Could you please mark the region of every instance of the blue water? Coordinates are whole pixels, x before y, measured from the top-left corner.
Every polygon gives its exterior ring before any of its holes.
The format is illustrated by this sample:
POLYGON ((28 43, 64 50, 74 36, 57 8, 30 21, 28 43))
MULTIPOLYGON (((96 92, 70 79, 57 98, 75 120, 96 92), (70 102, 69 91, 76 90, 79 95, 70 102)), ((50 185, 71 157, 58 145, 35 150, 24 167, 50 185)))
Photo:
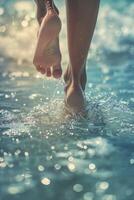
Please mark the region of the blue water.
MULTIPOLYGON (((58 81, 51 79, 47 79, 37 73, 32 64, 32 59, 36 38, 37 25, 35 20, 34 1, 23 1, 1 0, 0 3, 0 105, 0 200, 44 200, 134 200, 134 181, 133 177, 134 173, 134 81, 133 77, 134 69, 134 28, 133 24, 134 14, 134 5, 133 1, 101 1, 100 9, 97 26, 87 61, 87 72, 88 80, 86 90, 88 116, 86 119, 78 116, 69 117, 64 114, 63 93, 63 80, 58 81)), ((65 70, 68 61, 66 39, 66 27, 64 3, 57 0, 57 3, 60 7, 60 13, 63 24, 60 39, 63 56, 62 66, 65 70)))

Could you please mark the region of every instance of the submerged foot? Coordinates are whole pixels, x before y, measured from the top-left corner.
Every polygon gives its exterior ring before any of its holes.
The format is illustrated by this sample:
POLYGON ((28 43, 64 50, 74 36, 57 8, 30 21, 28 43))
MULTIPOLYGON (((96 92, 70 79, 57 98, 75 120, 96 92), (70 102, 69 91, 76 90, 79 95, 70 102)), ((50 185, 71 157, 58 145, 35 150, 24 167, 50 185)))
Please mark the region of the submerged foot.
POLYGON ((55 11, 53 10, 49 10, 46 15, 42 18, 42 20, 38 34, 37 43, 34 56, 33 62, 36 67, 37 70, 43 74, 45 74, 49 77, 53 75, 53 77, 58 78, 60 78, 62 74, 61 63, 61 54, 59 44, 59 35, 61 28, 61 21, 59 17, 55 11))

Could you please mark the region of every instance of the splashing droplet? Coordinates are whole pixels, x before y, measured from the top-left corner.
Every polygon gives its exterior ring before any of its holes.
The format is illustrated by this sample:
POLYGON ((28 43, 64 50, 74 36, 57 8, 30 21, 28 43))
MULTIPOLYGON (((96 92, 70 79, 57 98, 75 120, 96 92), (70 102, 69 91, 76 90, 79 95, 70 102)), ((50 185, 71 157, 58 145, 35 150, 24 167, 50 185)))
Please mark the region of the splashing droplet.
POLYGON ((76 184, 73 186, 73 190, 76 192, 82 192, 83 190, 83 186, 80 184, 76 184))
POLYGON ((48 186, 46 185, 50 185, 51 182, 50 179, 46 178, 43 178, 41 181, 42 184, 48 186))

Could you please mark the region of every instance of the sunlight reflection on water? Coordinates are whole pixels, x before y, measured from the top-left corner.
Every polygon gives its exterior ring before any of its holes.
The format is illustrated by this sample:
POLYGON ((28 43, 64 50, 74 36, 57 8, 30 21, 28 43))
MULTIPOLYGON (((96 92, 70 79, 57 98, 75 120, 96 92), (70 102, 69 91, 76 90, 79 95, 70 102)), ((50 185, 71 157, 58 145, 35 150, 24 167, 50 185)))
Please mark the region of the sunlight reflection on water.
MULTIPOLYGON (((103 5, 100 11, 97 27, 88 59, 87 66, 88 81, 86 91, 88 116, 86 118, 79 116, 75 116, 71 117, 64 112, 63 89, 63 81, 56 81, 52 79, 46 79, 35 71, 32 65, 32 57, 36 39, 37 25, 35 22, 34 4, 30 1, 8 1, 3 7, 2 0, 0 3, 0 68, 0 129, 1 133, 0 142, 0 191, 2 200, 18 200, 31 199, 35 200, 44 198, 48 200, 54 199, 75 200, 73 199, 88 200, 133 200, 133 186, 134 160, 133 147, 134 141, 133 90, 133 76, 134 67, 132 57, 134 52, 133 45, 133 11, 134 7, 133 3, 127 6, 127 10, 117 11, 122 4, 119 3, 116 9, 109 4, 103 5)), ((61 35, 61 47, 63 54, 63 68, 67 66, 68 57, 67 54, 66 35, 65 8, 61 6, 61 16, 63 23, 61 35)))

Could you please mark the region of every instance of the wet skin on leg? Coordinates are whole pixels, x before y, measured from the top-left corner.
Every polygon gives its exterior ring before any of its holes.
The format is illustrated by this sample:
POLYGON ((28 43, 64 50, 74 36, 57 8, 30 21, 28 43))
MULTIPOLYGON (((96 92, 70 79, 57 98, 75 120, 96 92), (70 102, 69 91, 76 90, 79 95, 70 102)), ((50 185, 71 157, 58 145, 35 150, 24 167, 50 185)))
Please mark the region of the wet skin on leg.
POLYGON ((89 48, 90 46, 96 23, 97 19, 98 12, 99 6, 99 0, 76 0, 78 1, 70 0, 66 0, 67 20, 68 43, 69 57, 69 66, 66 72, 64 77, 66 82, 65 99, 66 105, 71 108, 74 112, 80 113, 84 111, 85 107, 84 92, 86 81, 85 65, 89 48), (69 74, 71 75, 66 75, 69 74))
POLYGON ((61 21, 58 15, 58 10, 54 4, 52 0, 35 0, 37 7, 37 19, 39 23, 40 27, 38 33, 37 43, 33 60, 34 65, 35 65, 37 70, 43 74, 47 74, 45 75, 49 77, 52 75, 56 78, 60 78, 62 74, 61 63, 61 54, 59 44, 59 33, 61 29, 61 21))

